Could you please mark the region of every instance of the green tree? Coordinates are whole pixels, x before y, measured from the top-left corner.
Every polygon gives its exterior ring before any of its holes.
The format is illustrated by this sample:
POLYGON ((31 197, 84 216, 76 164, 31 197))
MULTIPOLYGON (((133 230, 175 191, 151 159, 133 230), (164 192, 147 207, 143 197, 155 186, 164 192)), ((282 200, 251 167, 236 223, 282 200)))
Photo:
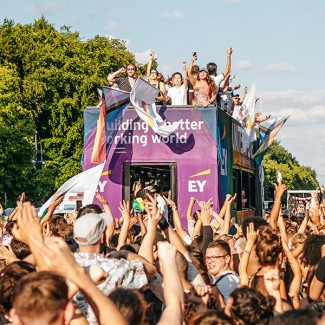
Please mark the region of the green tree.
POLYGON ((270 147, 265 155, 263 160, 264 176, 264 180, 265 184, 272 184, 276 182, 278 171, 281 170, 283 181, 287 186, 289 190, 309 190, 316 189, 318 185, 316 174, 314 170, 309 167, 304 166, 300 166, 298 162, 295 157, 284 148, 278 141, 274 141, 270 147))
MULTIPOLYGON (((0 113, 2 117, 0 124, 1 135, 5 135, 12 147, 26 148, 24 155, 14 156, 13 149, 4 153, 8 159, 12 158, 14 171, 10 169, 4 160, 0 159, 0 177, 9 177, 23 166, 30 169, 25 176, 31 177, 28 184, 22 181, 20 185, 11 184, 20 190, 28 188, 36 200, 47 196, 69 178, 82 170, 80 162, 83 148, 83 109, 87 106, 96 105, 98 102, 96 90, 106 83, 107 75, 130 62, 135 63, 133 55, 127 50, 123 41, 96 36, 92 39, 85 41, 80 38, 78 33, 72 32, 70 27, 64 26, 58 31, 42 17, 32 24, 25 25, 17 24, 10 20, 5 20, 0 27, 0 65, 4 69, 0 77, 0 113), (47 163, 42 171, 35 171, 34 166, 30 163, 33 157, 33 135, 36 129, 42 140, 44 159, 47 163), (9 121, 13 121, 16 127, 22 131, 17 133, 13 127, 8 127, 9 121), (8 78, 15 84, 9 87, 8 78), (7 83, 8 87, 4 88, 7 83)), ((0 196, 3 196, 3 188, 8 186, 8 181, 0 190, 0 196)), ((13 198, 17 192, 8 192, 13 198)))

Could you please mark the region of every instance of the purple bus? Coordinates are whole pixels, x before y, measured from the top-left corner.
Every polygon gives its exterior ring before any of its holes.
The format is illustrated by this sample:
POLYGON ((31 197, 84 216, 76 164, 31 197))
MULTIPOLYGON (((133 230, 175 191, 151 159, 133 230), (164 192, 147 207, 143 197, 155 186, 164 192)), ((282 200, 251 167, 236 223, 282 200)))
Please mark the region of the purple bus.
MULTIPOLYGON (((140 182, 144 188, 154 182, 159 182, 163 192, 171 195, 171 199, 177 203, 180 216, 185 226, 186 212, 191 196, 199 200, 207 200, 212 197, 214 202, 214 207, 219 210, 227 193, 233 194, 237 192, 237 201, 235 205, 238 217, 255 214, 261 215, 261 182, 252 155, 252 143, 245 150, 242 141, 242 134, 243 130, 238 123, 223 111, 214 107, 202 108, 196 108, 192 106, 163 106, 157 109, 158 113, 169 122, 179 121, 179 129, 167 138, 160 137, 143 121, 138 116, 135 110, 131 106, 127 109, 122 120, 107 120, 106 131, 106 140, 110 148, 107 154, 107 160, 98 187, 98 192, 105 197, 115 215, 119 215, 117 208, 122 199, 130 200, 135 183, 140 182)), ((94 166, 91 162, 91 157, 97 120, 98 120, 100 108, 96 107, 87 107, 84 112, 84 150, 83 165, 85 170, 94 166)))

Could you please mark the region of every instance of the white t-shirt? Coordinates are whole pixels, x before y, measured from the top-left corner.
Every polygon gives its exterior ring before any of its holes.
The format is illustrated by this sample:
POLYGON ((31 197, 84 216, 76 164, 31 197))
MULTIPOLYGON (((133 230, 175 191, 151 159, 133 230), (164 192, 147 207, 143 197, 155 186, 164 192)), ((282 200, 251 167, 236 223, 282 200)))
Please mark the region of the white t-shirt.
POLYGON ((183 84, 178 88, 175 87, 175 86, 168 89, 167 96, 169 96, 171 99, 171 105, 187 105, 187 88, 186 90, 183 84))
POLYGON ((164 218, 168 221, 168 209, 167 204, 163 197, 159 195, 157 197, 157 205, 161 212, 164 218))
POLYGON ((216 92, 218 95, 219 88, 221 83, 224 79, 224 75, 222 74, 215 76, 211 76, 210 74, 210 78, 214 81, 216 88, 216 92))
POLYGON ((244 113, 243 109, 241 105, 235 105, 234 108, 233 112, 232 117, 238 121, 241 122, 245 119, 245 111, 244 113))

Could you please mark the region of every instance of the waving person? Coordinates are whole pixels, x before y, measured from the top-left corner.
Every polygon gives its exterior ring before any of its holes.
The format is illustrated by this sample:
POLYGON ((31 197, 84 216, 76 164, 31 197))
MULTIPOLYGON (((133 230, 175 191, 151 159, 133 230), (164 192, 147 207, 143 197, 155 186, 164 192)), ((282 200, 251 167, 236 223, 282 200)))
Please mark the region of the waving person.
MULTIPOLYGON (((189 74, 189 79, 193 87, 194 93, 194 97, 192 103, 193 105, 206 107, 214 102, 216 98, 216 89, 215 84, 209 75, 208 69, 205 67, 201 67, 197 79, 194 78, 192 74, 189 74)), ((195 53, 192 57, 191 62, 189 66, 189 70, 191 71, 193 64, 197 59, 197 55, 195 53)))

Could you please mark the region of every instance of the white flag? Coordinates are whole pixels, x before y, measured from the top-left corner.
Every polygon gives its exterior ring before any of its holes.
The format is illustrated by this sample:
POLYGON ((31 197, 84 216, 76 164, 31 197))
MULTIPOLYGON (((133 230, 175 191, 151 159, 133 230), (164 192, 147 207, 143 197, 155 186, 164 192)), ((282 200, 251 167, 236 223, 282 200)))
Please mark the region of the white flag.
POLYGON ((41 216, 45 210, 54 202, 55 198, 65 194, 64 200, 57 208, 54 213, 64 213, 73 212, 75 205, 75 203, 78 199, 78 193, 80 196, 79 200, 82 200, 82 205, 86 205, 92 203, 105 163, 104 163, 89 169, 85 171, 74 176, 64 183, 46 203, 39 209, 38 215, 41 216))
POLYGON ((179 128, 179 122, 170 123, 165 120, 157 113, 156 108, 154 101, 157 96, 160 90, 151 85, 142 78, 138 78, 135 83, 130 94, 130 100, 136 111, 139 117, 144 121, 159 135, 163 137, 167 137, 179 128))

